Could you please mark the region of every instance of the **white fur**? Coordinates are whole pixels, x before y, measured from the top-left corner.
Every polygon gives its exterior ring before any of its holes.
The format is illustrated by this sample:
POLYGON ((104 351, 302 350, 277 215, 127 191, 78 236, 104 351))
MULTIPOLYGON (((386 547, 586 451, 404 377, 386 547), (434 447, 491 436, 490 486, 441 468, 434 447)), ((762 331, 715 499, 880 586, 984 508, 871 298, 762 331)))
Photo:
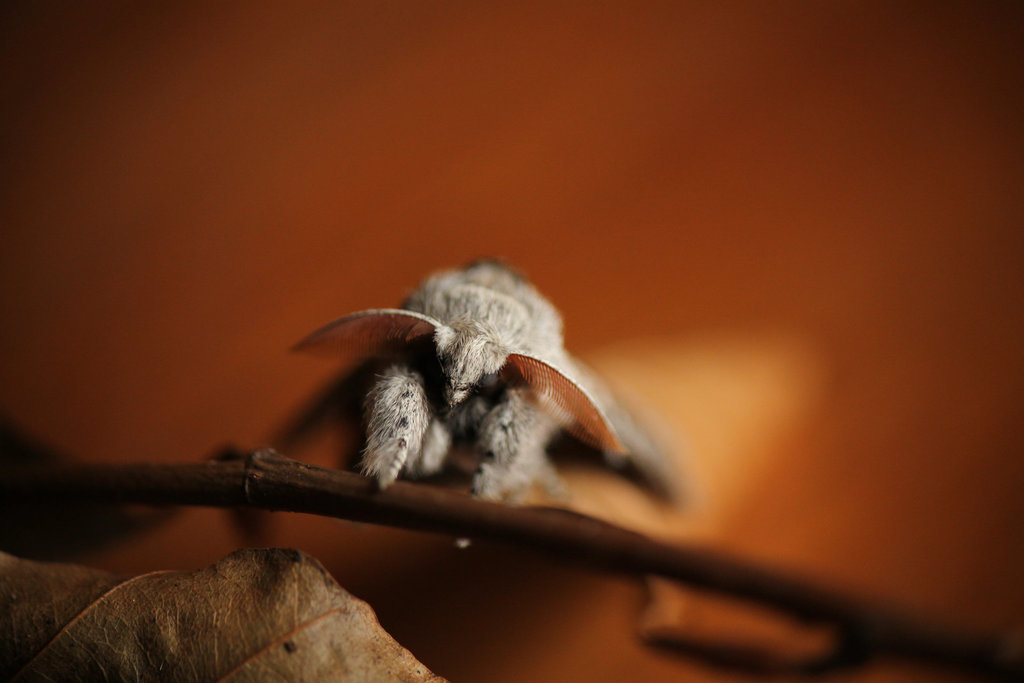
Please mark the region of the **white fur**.
MULTIPOLYGON (((487 386, 503 368, 510 353, 528 354, 567 372, 592 400, 630 448, 651 450, 653 443, 598 380, 564 350, 561 318, 556 309, 525 279, 499 262, 478 262, 459 270, 441 272, 428 278, 405 301, 402 308, 420 315, 423 320, 433 321, 433 340, 444 386, 428 387, 424 378, 432 375, 412 356, 393 365, 378 378, 366 400, 367 442, 361 469, 385 488, 400 475, 425 476, 441 470, 453 439, 471 439, 482 460, 473 481, 473 493, 486 498, 516 500, 534 483, 543 483, 550 491, 559 489, 557 477, 546 456, 547 445, 559 429, 558 416, 543 409, 527 386, 487 386)), ((668 471, 661 452, 638 453, 635 462, 661 477, 668 471)))

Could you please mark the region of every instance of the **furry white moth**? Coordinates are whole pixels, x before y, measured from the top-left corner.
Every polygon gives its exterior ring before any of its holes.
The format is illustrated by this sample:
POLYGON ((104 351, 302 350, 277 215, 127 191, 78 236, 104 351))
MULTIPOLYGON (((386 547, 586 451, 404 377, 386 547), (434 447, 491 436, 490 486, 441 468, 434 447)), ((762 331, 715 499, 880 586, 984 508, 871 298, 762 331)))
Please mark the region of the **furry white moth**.
POLYGON ((384 488, 401 475, 412 477, 434 474, 442 468, 454 440, 471 443, 479 454, 480 463, 472 484, 473 493, 484 498, 517 500, 536 482, 557 490, 559 480, 545 453, 550 440, 562 429, 604 453, 611 464, 631 462, 664 490, 672 488, 667 460, 651 438, 592 373, 564 349, 561 317, 552 304, 518 273, 497 261, 478 261, 461 269, 436 273, 423 282, 398 309, 376 309, 353 313, 327 324, 300 342, 295 349, 358 358, 377 356, 393 360, 375 380, 365 403, 366 445, 360 466, 384 488))

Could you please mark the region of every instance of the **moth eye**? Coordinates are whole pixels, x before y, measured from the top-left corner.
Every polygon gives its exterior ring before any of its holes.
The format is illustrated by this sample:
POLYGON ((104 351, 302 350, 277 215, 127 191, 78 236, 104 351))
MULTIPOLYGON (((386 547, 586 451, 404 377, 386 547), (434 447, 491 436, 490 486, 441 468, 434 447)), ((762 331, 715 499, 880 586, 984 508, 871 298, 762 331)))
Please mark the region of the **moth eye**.
POLYGON ((479 386, 483 388, 492 388, 497 382, 500 375, 496 372, 484 374, 479 383, 479 386))

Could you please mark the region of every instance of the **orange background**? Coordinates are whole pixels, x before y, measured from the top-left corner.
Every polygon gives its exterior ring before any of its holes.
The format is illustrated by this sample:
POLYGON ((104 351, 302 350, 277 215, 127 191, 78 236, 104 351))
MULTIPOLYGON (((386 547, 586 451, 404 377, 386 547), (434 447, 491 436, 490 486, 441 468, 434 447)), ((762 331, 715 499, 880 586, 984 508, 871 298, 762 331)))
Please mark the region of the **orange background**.
MULTIPOLYGON (((254 446, 329 373, 329 366, 284 352, 299 337, 329 319, 360 308, 393 305, 428 272, 482 255, 499 255, 524 270, 565 314, 569 348, 586 354, 635 337, 686 339, 724 334, 757 340, 766 330, 800 338, 822 359, 821 395, 797 426, 775 441, 769 463, 720 516, 712 542, 742 554, 990 629, 1024 621, 1024 430, 1021 425, 1024 174, 1024 26, 1012 3, 687 3, 557 6, 517 3, 363 3, 272 5, 5 6, 2 12, 2 199, 0 231, 0 407, 27 428, 83 459, 98 461, 195 461, 225 441, 254 446)), ((267 543, 298 546, 319 557, 345 586, 374 605, 384 626, 436 673, 458 680, 677 680, 696 671, 650 653, 632 640, 642 595, 633 583, 559 566, 521 552, 483 547, 456 554, 445 539, 290 517, 276 519, 267 543)), ((204 565, 241 543, 221 511, 190 510, 163 530, 87 561, 122 572, 204 565)), ((920 672, 878 666, 856 680, 920 680, 920 672)))

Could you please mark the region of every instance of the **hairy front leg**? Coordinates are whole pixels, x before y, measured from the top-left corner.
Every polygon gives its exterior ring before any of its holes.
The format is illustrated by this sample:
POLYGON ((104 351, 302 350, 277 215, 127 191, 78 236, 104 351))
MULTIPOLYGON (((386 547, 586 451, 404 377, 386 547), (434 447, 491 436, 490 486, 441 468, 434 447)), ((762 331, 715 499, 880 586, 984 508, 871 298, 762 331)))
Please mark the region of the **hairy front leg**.
POLYGON ((555 422, 527 399, 526 390, 517 388, 509 390, 500 402, 495 405, 482 420, 478 435, 478 445, 482 454, 482 462, 473 482, 473 493, 485 498, 516 501, 522 498, 533 483, 539 480, 546 484, 553 470, 548 463, 545 448, 558 428, 555 422))
POLYGON ((406 466, 406 472, 412 477, 424 477, 438 473, 443 467, 451 447, 451 433, 443 421, 434 416, 431 420, 423 438, 419 458, 408 462, 406 466))
POLYGON ((363 454, 361 466, 363 473, 376 479, 380 487, 384 488, 393 483, 404 468, 414 471, 418 468, 424 437, 432 418, 431 411, 420 374, 403 365, 393 365, 381 374, 367 396, 366 406, 367 444, 363 454))

